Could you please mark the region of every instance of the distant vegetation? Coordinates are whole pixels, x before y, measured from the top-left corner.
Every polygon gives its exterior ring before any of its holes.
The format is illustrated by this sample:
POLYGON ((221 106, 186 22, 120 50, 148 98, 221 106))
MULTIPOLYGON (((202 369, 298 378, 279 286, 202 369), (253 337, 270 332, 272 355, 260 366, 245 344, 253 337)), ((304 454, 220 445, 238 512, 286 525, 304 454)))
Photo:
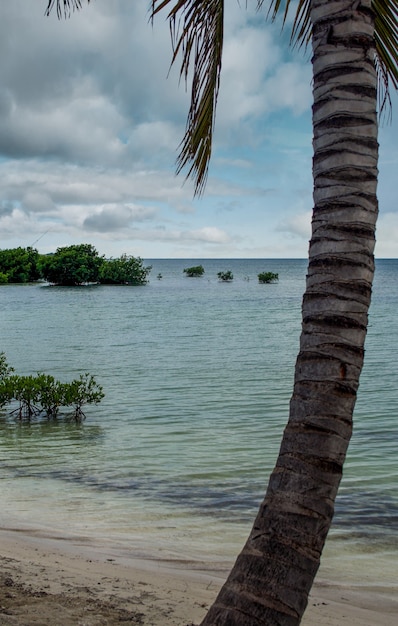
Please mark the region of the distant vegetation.
POLYGON ((142 285, 147 283, 147 278, 152 268, 151 266, 144 267, 142 259, 138 257, 128 256, 124 254, 120 258, 105 260, 102 264, 99 271, 99 282, 102 284, 119 284, 142 285))
POLYGON ((41 272, 39 266, 40 255, 36 249, 30 247, 26 248, 19 247, 14 249, 8 249, 0 250, 0 284, 13 283, 24 283, 36 281, 41 277, 41 272))
POLYGON ((74 286, 92 283, 130 285, 145 285, 148 281, 148 277, 151 267, 144 267, 143 260, 139 257, 129 256, 125 254, 118 258, 106 259, 98 254, 97 250, 90 244, 80 244, 66 247, 59 247, 54 254, 40 255, 36 249, 30 248, 21 248, 0 250, 0 284, 33 282, 41 279, 60 286, 74 286))
POLYGON ((61 247, 57 249, 55 253, 41 257, 41 265, 42 275, 45 280, 56 285, 67 286, 73 286, 88 283, 95 283, 99 282, 99 275, 101 266, 104 261, 98 254, 97 250, 91 244, 82 244, 66 247, 61 247))
POLYGON ((187 276, 192 277, 197 277, 202 276, 205 272, 204 268, 201 264, 197 266, 189 267, 190 268, 185 268, 183 271, 187 276))
MULTIPOLYGON (((152 266, 145 266, 142 258, 124 254, 120 257, 107 259, 99 254, 94 246, 90 244, 79 244, 65 247, 58 247, 55 253, 43 255, 31 247, 0 250, 0 284, 15 283, 26 283, 43 280, 57 286, 75 286, 91 284, 116 285, 146 285, 152 266)), ((263 271, 257 275, 259 283, 274 283, 278 281, 280 276, 276 273, 263 271)), ((201 277, 206 272, 202 264, 183 269, 183 273, 189 277, 201 277)), ((218 272, 217 277, 222 282, 231 282, 234 278, 232 270, 218 272)), ((162 273, 157 273, 157 280, 163 279, 162 273)), ((250 280, 246 275, 243 280, 250 280)))
POLYGON ((258 274, 258 279, 260 283, 265 284, 277 282, 279 280, 279 276, 278 273, 268 272, 262 272, 258 274))
POLYGON ((218 275, 219 280, 226 282, 229 282, 233 280, 233 273, 229 270, 227 271, 222 271, 218 272, 217 277, 218 275))
POLYGON ((14 369, 8 365, 5 354, 0 352, 0 408, 11 405, 9 412, 20 420, 26 419, 30 420, 34 417, 43 415, 49 418, 56 418, 59 414, 61 408, 68 410, 71 417, 77 421, 82 421, 85 417, 82 407, 87 404, 98 404, 104 396, 102 387, 98 385, 93 376, 87 373, 80 375, 78 379, 73 380, 69 383, 62 383, 49 374, 37 373, 37 375, 21 376, 13 374, 14 369))

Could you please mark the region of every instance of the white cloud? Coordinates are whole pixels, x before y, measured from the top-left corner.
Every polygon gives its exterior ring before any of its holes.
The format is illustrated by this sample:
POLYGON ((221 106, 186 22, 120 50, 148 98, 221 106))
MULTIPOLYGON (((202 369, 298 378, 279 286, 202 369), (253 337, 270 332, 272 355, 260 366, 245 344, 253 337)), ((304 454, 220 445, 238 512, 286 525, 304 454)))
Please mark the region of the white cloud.
POLYGON ((129 227, 132 223, 145 221, 154 218, 156 214, 156 209, 139 206, 115 205, 102 206, 99 210, 95 210, 85 218, 82 225, 85 230, 103 233, 121 230, 129 227))
POLYGON ((184 237, 190 239, 197 241, 201 241, 209 243, 228 243, 231 239, 229 235, 223 230, 219 228, 215 227, 203 227, 203 228, 196 230, 191 231, 184 233, 184 237))
POLYGON ((389 212, 383 213, 382 211, 379 215, 376 234, 376 255, 380 258, 397 258, 398 254, 397 244, 398 240, 398 212, 389 212))
MULTIPOLYGON (((178 87, 178 65, 167 78, 171 56, 169 31, 165 13, 156 17, 153 29, 148 22, 148 3, 122 0, 95 0, 67 20, 43 17, 45 1, 14 0, 3 4, 0 34, 0 74, 0 219, 1 245, 29 245, 37 238, 42 251, 87 240, 105 254, 135 253, 148 257, 181 255, 250 256, 297 256, 306 253, 308 234, 305 210, 311 203, 311 129, 309 116, 311 65, 306 57, 287 51, 286 35, 280 36, 279 25, 265 23, 264 13, 255 12, 255 3, 226 2, 225 48, 213 154, 206 191, 202 200, 193 199, 193 185, 174 175, 176 152, 183 135, 189 99, 183 84, 178 87)), ((397 161, 397 128, 395 122, 382 134, 380 186, 381 214, 378 235, 378 254, 398 256, 395 217, 394 165, 397 161)))
POLYGON ((278 30, 273 24, 264 24, 259 19, 256 26, 237 27, 226 36, 221 83, 219 109, 217 119, 217 127, 223 135, 225 128, 252 116, 257 117, 267 115, 281 108, 287 108, 297 116, 309 109, 311 102, 311 65, 299 54, 296 61, 287 61, 283 59, 278 30))
POLYGON ((308 64, 301 64, 297 62, 290 62, 279 65, 275 73, 264 83, 264 92, 268 111, 274 111, 283 108, 288 108, 296 115, 300 115, 309 109, 312 100, 311 89, 311 70, 308 64))
POLYGON ((144 122, 135 126, 128 139, 129 149, 136 157, 139 160, 147 159, 151 162, 158 161, 161 153, 165 153, 164 161, 174 163, 175 154, 174 153, 179 140, 183 133, 183 127, 178 128, 170 122, 159 120, 160 121, 144 122))
POLYGON ((288 233, 289 235, 302 238, 308 241, 311 235, 311 223, 312 211, 307 211, 309 212, 295 214, 288 218, 281 220, 277 226, 276 230, 281 232, 288 233))

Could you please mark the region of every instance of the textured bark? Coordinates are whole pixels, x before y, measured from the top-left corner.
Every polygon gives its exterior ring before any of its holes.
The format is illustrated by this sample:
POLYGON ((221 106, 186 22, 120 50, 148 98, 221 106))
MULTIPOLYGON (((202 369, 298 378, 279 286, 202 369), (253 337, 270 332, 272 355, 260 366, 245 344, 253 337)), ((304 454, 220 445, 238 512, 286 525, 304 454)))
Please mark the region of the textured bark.
POLYGON ((374 268, 373 252, 376 216, 377 155, 376 78, 374 63, 373 18, 370 0, 312 0, 313 54, 314 205, 307 280, 302 309, 302 331, 289 419, 283 438, 278 459, 251 533, 226 582, 201 626, 295 626, 299 624, 308 601, 308 595, 320 563, 320 557, 333 516, 335 499, 352 430, 352 417, 364 355, 364 345, 374 268))

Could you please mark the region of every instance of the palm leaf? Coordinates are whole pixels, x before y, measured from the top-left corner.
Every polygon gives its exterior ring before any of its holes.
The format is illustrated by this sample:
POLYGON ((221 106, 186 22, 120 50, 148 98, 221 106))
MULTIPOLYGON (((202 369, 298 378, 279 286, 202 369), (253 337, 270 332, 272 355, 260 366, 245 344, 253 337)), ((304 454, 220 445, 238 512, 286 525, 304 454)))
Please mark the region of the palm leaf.
POLYGON ((383 66, 385 71, 395 88, 398 88, 398 0, 392 0, 388 1, 384 0, 373 0, 372 6, 375 12, 375 31, 376 49, 380 62, 383 66))
MULTIPOLYGON (((222 58, 224 5, 224 0, 151 0, 152 18, 163 9, 170 6, 168 16, 173 47, 172 64, 176 62, 177 56, 182 55, 180 74, 187 84, 191 67, 193 71, 191 91, 191 102, 185 132, 177 159, 177 174, 188 165, 188 176, 195 180, 195 194, 201 195, 207 180, 209 163, 211 155, 222 58)), ((375 16, 375 62, 379 83, 379 109, 381 113, 390 102, 390 87, 398 88, 398 0, 372 0, 372 6, 375 16)), ((298 0, 291 34, 291 44, 307 46, 311 42, 312 29, 310 16, 311 0, 298 0)), ((82 8, 82 0, 48 0, 47 16, 56 5, 58 17, 69 16, 72 11, 82 8)), ((269 18, 274 21, 279 14, 283 13, 282 23, 284 27, 290 9, 293 5, 290 0, 267 0, 269 18)), ((262 8, 266 0, 257 0, 258 9, 262 8)))
MULTIPOLYGON (((372 7, 375 18, 375 61, 378 77, 379 110, 381 114, 386 106, 391 104, 390 97, 390 87, 398 89, 398 0, 372 0, 372 7)), ((307 46, 311 40, 311 25, 310 14, 311 4, 310 0, 299 0, 297 7, 292 29, 291 42, 295 44, 307 46)), ((282 0, 270 0, 268 13, 274 21, 281 10, 282 0)), ((283 25, 285 24, 290 6, 290 0, 284 0, 283 25)), ((258 8, 261 8, 265 0, 258 0, 258 8)))
MULTIPOLYGON (((219 89, 223 40, 224 0, 173 0, 174 4, 168 15, 173 46, 172 65, 181 53, 182 58, 180 72, 180 76, 187 84, 191 65, 193 69, 191 91, 191 102, 184 137, 180 145, 180 152, 177 159, 177 174, 188 165, 187 178, 192 177, 195 182, 195 194, 199 195, 203 192, 207 179, 209 162, 211 156, 216 107, 219 89)), ((169 4, 171 0, 152 0, 152 17, 169 4)))
MULTIPOLYGON (((57 14, 58 18, 61 18, 63 14, 65 18, 70 16, 72 11, 81 9, 82 5, 82 0, 48 0, 48 4, 44 14, 48 16, 56 5, 57 14)), ((91 0, 87 0, 88 4, 91 0)))
MULTIPOLYGON (((298 0, 296 11, 291 34, 291 43, 300 45, 304 44, 306 45, 310 42, 311 34, 310 9, 311 0, 298 0)), ((282 10, 282 0, 267 0, 269 4, 267 15, 274 22, 282 10)), ((282 26, 284 28, 291 4, 291 0, 283 0, 285 5, 284 7, 282 21, 282 26)), ((259 11, 266 0, 257 0, 257 7, 259 11)))
POLYGON ((391 118, 391 109, 390 88, 391 84, 396 90, 398 87, 398 4, 397 0, 373 0, 372 5, 375 15, 375 36, 376 56, 375 61, 378 78, 379 111, 382 113, 387 109, 391 118))

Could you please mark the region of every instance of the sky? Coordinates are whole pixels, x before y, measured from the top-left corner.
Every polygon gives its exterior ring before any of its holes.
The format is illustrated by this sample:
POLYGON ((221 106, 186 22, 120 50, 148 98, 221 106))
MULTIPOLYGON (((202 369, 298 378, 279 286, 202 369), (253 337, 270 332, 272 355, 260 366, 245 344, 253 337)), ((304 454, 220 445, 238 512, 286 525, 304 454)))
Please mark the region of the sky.
MULTIPOLYGON (((307 256, 312 204, 311 62, 308 52, 288 48, 289 32, 281 33, 280 25, 267 23, 265 11, 256 13, 254 0, 247 3, 229 0, 226 4, 224 55, 212 159, 205 194, 194 199, 192 183, 175 174, 175 163, 185 126, 190 97, 176 67, 169 72, 172 51, 166 13, 158 15, 152 26, 149 20, 149 0, 94 0, 61 22, 54 11, 48 18, 44 14, 48 0, 14 0, 0 4, 0 248, 35 246, 41 253, 54 252, 58 247, 89 242, 108 258, 129 254, 146 258, 303 258, 307 256)), ((380 213, 377 231, 376 257, 398 258, 398 211, 395 181, 398 170, 398 98, 393 94, 393 123, 380 127, 380 167, 379 191, 380 213)))

